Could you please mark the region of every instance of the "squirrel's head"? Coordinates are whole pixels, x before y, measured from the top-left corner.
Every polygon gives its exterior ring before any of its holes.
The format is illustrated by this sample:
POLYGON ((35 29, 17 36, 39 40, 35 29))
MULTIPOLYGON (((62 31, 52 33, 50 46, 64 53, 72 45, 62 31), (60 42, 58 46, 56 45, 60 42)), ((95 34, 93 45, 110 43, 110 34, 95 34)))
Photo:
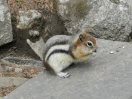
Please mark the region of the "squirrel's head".
POLYGON ((77 53, 81 55, 79 56, 83 55, 81 56, 86 56, 93 53, 94 52, 96 52, 97 48, 97 44, 95 38, 89 34, 87 29, 84 29, 84 30, 80 32, 77 36, 77 38, 75 42, 75 47, 74 45, 76 52, 77 53))
POLYGON ((96 52, 97 50, 97 45, 96 41, 94 37, 90 35, 87 29, 85 29, 80 33, 79 37, 80 43, 86 47, 88 47, 89 51, 91 48, 92 52, 96 52))

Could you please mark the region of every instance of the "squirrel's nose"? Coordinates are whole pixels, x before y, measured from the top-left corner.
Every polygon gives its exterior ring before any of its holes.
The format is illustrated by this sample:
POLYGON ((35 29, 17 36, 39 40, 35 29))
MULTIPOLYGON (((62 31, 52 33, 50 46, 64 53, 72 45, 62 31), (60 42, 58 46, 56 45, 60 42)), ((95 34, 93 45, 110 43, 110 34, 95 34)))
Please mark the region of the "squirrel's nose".
POLYGON ((93 52, 97 52, 97 48, 99 47, 96 47, 93 51, 93 52))
POLYGON ((97 52, 97 49, 96 49, 92 52, 97 52))

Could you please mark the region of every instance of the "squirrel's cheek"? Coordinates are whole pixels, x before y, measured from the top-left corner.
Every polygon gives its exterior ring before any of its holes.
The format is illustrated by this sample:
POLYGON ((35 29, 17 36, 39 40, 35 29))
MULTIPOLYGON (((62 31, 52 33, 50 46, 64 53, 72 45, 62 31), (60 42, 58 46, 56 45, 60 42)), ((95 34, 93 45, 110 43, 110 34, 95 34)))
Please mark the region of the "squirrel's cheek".
POLYGON ((93 52, 92 51, 90 48, 84 47, 82 50, 84 54, 88 54, 93 52))

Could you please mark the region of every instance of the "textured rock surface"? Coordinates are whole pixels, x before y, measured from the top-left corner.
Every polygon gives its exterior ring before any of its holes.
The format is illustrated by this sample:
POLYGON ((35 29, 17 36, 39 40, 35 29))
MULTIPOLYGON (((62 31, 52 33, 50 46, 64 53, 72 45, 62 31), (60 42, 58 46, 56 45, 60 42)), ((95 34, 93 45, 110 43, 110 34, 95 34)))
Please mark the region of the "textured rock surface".
POLYGON ((27 79, 26 78, 14 77, 0 77, 0 87, 4 87, 13 86, 19 86, 23 84, 23 83, 27 81, 27 79))
POLYGON ((18 22, 19 22, 17 26, 17 28, 24 29, 29 28, 33 27, 31 26, 34 25, 36 21, 34 20, 39 20, 40 19, 42 15, 38 12, 35 10, 31 10, 27 11, 19 11, 19 16, 18 14, 19 18, 18 16, 18 22))
POLYGON ((128 4, 132 7, 132 0, 125 0, 128 4))
POLYGON ((7 5, 7 0, 0 0, 0 46, 7 43, 11 42, 13 40, 12 29, 11 22, 11 18, 9 9, 7 5))
POLYGON ((131 99, 132 97, 132 60, 131 62, 132 56, 131 52, 132 46, 132 44, 123 42, 125 43, 115 41, 97 40, 99 47, 98 52, 97 50, 96 56, 92 57, 90 60, 85 63, 79 64, 68 69, 66 71, 70 73, 71 74, 70 78, 64 79, 60 78, 57 76, 52 75, 49 73, 45 71, 34 78, 28 81, 18 88, 3 98, 4 99, 131 99), (111 55, 110 53, 111 51, 115 52, 111 55))
MULTIPOLYGON (((70 7, 66 4, 70 4, 73 6, 72 2, 74 1, 63 0, 67 2, 58 3, 59 4, 64 8, 62 9, 61 10, 59 6, 59 11, 61 13, 62 17, 65 16, 66 16, 72 12, 70 11, 72 11, 73 14, 78 11, 79 13, 79 11, 81 12, 77 15, 74 15, 74 19, 73 16, 69 16, 66 20, 70 20, 70 22, 66 22, 66 26, 69 32, 71 33, 75 33, 82 28, 92 28, 93 35, 99 38, 106 39, 122 41, 129 41, 129 39, 128 39, 131 34, 132 30, 131 31, 132 23, 132 11, 131 9, 125 1, 121 0, 85 0, 81 2, 87 2, 83 4, 85 7, 81 6, 79 6, 79 8, 75 2, 74 5, 78 7, 74 7, 70 9, 74 9, 75 10, 68 10, 70 7), (81 16, 81 18, 76 17, 78 16, 81 16), (77 11, 76 12, 75 9, 76 8, 77 11), (87 7, 86 5, 87 3, 87 7), (78 10, 79 9, 81 10, 78 10), (82 13, 83 12, 85 13, 82 13), (62 4, 63 3, 63 5, 62 4)), ((77 0, 76 2, 78 2, 77 0)), ((64 17, 63 19, 65 19, 64 17)))

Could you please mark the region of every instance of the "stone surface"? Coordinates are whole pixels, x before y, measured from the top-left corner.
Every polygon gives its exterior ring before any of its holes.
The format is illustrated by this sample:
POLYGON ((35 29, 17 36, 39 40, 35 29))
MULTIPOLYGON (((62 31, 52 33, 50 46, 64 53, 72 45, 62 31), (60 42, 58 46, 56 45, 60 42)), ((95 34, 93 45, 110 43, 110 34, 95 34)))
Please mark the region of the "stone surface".
POLYGON ((125 0, 128 4, 132 7, 132 0, 125 0))
POLYGON ((23 84, 23 83, 27 81, 27 79, 26 78, 14 77, 0 77, 0 87, 5 87, 12 86, 16 85, 14 86, 19 86, 23 84))
POLYGON ((10 42, 13 40, 12 28, 11 23, 11 17, 9 9, 7 4, 7 0, 0 0, 0 46, 10 42))
POLYGON ((40 13, 35 10, 30 10, 28 11, 19 11, 18 20, 17 28, 22 29, 24 29, 31 28, 34 23, 35 25, 35 22, 38 22, 34 20, 39 20, 41 17, 42 16, 41 13, 40 13))
POLYGON ((61 2, 62 0, 58 0, 58 9, 61 15, 62 15, 62 19, 66 20, 65 21, 65 25, 70 33, 76 33, 83 28, 91 28, 92 31, 91 31, 95 37, 103 39, 115 40, 122 41, 129 41, 129 36, 131 36, 132 34, 131 35, 132 29, 131 31, 132 23, 132 11, 131 7, 127 4, 125 0, 82 0, 75 0, 74 2, 70 0, 63 0, 66 2, 61 2))
POLYGON ((35 78, 31 79, 15 90, 3 98, 4 99, 132 99, 132 71, 132 60, 131 62, 132 56, 131 52, 132 46, 132 44, 123 42, 112 41, 102 40, 97 40, 99 48, 98 49, 96 55, 88 60, 88 61, 84 63, 74 64, 77 66, 73 66, 65 71, 69 72, 71 74, 70 78, 63 79, 57 76, 53 75, 46 71, 37 75, 35 78), (114 51, 114 54, 110 54, 110 51, 114 51), (120 51, 116 52, 117 48, 120 51))

